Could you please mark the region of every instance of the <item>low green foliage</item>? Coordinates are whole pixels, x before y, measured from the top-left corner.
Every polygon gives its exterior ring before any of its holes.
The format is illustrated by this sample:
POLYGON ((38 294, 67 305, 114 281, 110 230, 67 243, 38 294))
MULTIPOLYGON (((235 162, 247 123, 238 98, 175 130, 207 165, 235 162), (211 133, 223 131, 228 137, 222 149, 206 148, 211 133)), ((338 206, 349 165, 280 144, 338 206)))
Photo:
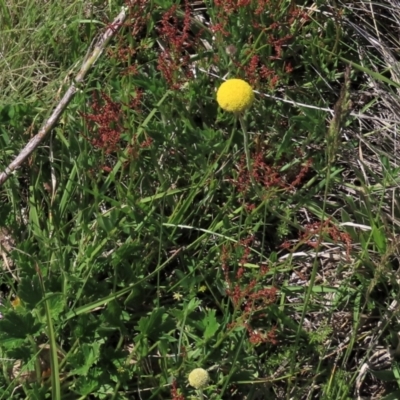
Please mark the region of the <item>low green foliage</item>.
POLYGON ((64 2, 11 0, 0 5, 2 44, 0 55, 0 171, 4 170, 17 153, 38 130, 74 78, 94 36, 127 5, 128 19, 90 73, 51 134, 22 167, 0 188, 1 317, 0 322, 0 399, 176 399, 345 399, 381 395, 388 400, 400 392, 396 353, 382 371, 372 373, 372 355, 383 349, 396 348, 398 278, 398 163, 395 112, 386 104, 393 104, 398 74, 388 66, 387 50, 367 50, 368 35, 353 27, 361 17, 369 21, 373 15, 327 2, 230 1, 68 1, 64 2), (215 92, 225 78, 241 78, 256 90, 253 107, 240 116, 219 109, 215 92), (209 386, 197 390, 188 384, 188 374, 195 368, 203 368, 210 374, 209 386), (386 124, 380 121, 378 112, 386 113, 386 124), (376 88, 380 102, 368 91, 376 88))

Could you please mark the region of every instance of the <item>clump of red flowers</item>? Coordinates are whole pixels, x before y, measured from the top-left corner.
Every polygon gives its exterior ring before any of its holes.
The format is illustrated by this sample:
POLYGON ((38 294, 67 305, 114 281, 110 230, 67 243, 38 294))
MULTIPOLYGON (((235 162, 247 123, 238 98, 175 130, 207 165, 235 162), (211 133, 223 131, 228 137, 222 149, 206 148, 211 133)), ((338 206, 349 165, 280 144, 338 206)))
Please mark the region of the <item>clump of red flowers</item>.
MULTIPOLYGON (((252 169, 251 173, 254 180, 256 182, 265 189, 281 189, 286 191, 290 191, 301 185, 305 178, 312 164, 312 160, 308 159, 299 166, 297 166, 284 173, 280 171, 281 165, 275 165, 265 159, 265 150, 262 149, 253 154, 252 159, 252 169), (289 177, 290 174, 294 176, 289 177)), ((252 182, 250 173, 247 169, 245 155, 243 155, 237 169, 238 169, 238 175, 233 179, 229 179, 237 189, 239 193, 245 194, 248 193, 252 186, 252 182)))
POLYGON ((171 399, 174 400, 185 400, 185 398, 183 394, 181 394, 177 384, 177 382, 175 379, 172 383, 171 390, 171 399))
POLYGON ((265 286, 263 279, 269 270, 265 265, 261 265, 256 278, 251 276, 246 271, 245 264, 249 261, 251 249, 251 245, 255 239, 252 235, 239 242, 236 246, 236 250, 241 249, 242 253, 238 263, 238 268, 232 273, 230 265, 234 263, 229 247, 224 246, 222 254, 222 268, 227 286, 226 293, 230 298, 235 309, 241 311, 241 317, 230 325, 232 329, 240 325, 245 327, 248 333, 251 344, 269 343, 276 344, 276 335, 274 327, 268 331, 261 331, 253 326, 255 321, 266 316, 265 309, 276 301, 277 295, 277 288, 265 286))
POLYGON ((188 52, 189 47, 191 47, 190 27, 191 19, 191 12, 189 2, 186 0, 185 3, 183 22, 178 18, 176 5, 172 6, 163 16, 158 30, 160 38, 162 42, 163 49, 158 58, 158 64, 157 68, 162 74, 164 78, 167 82, 170 88, 175 89, 179 89, 184 82, 193 77, 191 70, 187 67, 189 63, 190 59, 188 52))
POLYGON ((113 101, 109 96, 102 92, 100 94, 100 99, 97 92, 93 92, 91 105, 92 113, 81 113, 88 125, 88 131, 90 132, 90 136, 88 139, 94 147, 101 148, 108 154, 114 152, 119 149, 119 143, 121 135, 125 130, 122 124, 122 117, 123 115, 120 103, 113 101))
MULTIPOLYGON (((332 223, 331 219, 327 218, 324 222, 316 222, 310 223, 305 225, 304 231, 300 233, 299 238, 300 244, 304 244, 313 248, 317 248, 322 242, 324 238, 328 237, 336 244, 343 244, 346 250, 346 255, 348 260, 350 260, 350 254, 352 243, 351 235, 346 232, 341 231, 337 226, 332 223)), ((292 245, 289 241, 285 241, 280 247, 289 251, 292 249, 292 245)), ((298 244, 296 246, 298 249, 298 244)))
MULTIPOLYGON (((126 114, 126 108, 140 112, 143 95, 143 93, 139 88, 131 99, 129 104, 123 109, 124 104, 119 101, 112 100, 111 97, 103 92, 92 92, 92 100, 90 104, 91 112, 87 113, 80 113, 87 125, 89 134, 85 138, 95 147, 102 150, 107 154, 113 153, 120 150, 121 142, 121 135, 127 131, 123 124, 128 117, 126 114)), ((133 142, 139 148, 149 147, 153 141, 148 136, 143 143, 137 144, 137 140, 134 135, 133 142)))

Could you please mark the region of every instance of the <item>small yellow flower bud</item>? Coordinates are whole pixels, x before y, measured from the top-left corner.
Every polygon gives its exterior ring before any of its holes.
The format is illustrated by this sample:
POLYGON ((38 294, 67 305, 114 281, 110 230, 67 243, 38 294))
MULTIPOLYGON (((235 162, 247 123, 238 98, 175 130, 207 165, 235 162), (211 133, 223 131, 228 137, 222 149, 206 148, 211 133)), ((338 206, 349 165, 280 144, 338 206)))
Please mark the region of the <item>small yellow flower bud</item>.
POLYGON ((18 308, 21 304, 21 301, 19 297, 17 295, 14 299, 14 300, 11 301, 11 303, 14 308, 18 308))
POLYGON ((209 380, 209 375, 207 371, 202 368, 197 368, 193 370, 192 370, 188 377, 189 383, 190 385, 196 389, 201 389, 205 388, 208 384, 209 380))

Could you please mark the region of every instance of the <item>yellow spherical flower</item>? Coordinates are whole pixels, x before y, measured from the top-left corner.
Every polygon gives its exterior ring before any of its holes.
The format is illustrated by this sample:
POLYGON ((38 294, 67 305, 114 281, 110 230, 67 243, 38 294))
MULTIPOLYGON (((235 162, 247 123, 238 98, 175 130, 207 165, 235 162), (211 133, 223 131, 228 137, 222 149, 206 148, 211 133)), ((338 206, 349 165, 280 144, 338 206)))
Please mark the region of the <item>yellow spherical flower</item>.
POLYGON ((222 84, 219 88, 217 92, 217 101, 221 108, 227 111, 237 113, 241 112, 245 110, 251 106, 254 100, 254 95, 253 91, 251 87, 246 81, 239 79, 229 79, 222 84))
POLYGON ((196 389, 202 389, 206 387, 209 381, 209 375, 207 371, 201 368, 197 368, 193 370, 192 370, 188 377, 189 383, 190 385, 196 389))

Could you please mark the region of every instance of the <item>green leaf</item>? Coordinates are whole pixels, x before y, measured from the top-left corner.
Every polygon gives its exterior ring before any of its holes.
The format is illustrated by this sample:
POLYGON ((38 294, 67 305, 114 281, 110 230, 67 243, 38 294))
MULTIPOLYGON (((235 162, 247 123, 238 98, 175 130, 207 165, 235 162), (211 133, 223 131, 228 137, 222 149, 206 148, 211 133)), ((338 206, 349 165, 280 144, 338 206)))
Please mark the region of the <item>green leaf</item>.
POLYGON ((34 317, 30 313, 24 314, 16 313, 15 311, 11 311, 5 315, 3 319, 0 320, 0 336, 1 340, 26 339, 27 336, 33 336, 39 333, 41 329, 41 325, 35 321, 34 317))
POLYGON ((23 302, 27 309, 31 310, 35 309, 37 305, 42 299, 43 293, 42 295, 42 290, 40 285, 39 278, 36 274, 31 277, 23 277, 20 282, 18 289, 18 296, 23 302))
POLYGON ((56 320, 58 319, 59 314, 63 312, 65 305, 66 304, 64 295, 61 293, 48 293, 46 296, 46 300, 49 308, 50 310, 51 317, 56 320))
POLYGON ((167 331, 173 328, 174 324, 169 315, 165 313, 165 307, 160 307, 152 312, 149 317, 143 317, 140 319, 136 328, 138 330, 144 335, 156 340, 159 338, 159 333, 167 331))
POLYGON ((216 319, 215 312, 215 310, 209 310, 205 318, 204 317, 203 323, 205 327, 204 335, 204 339, 207 340, 214 336, 220 326, 216 319))
POLYGON ((13 119, 16 113, 17 107, 19 106, 10 106, 9 108, 8 115, 10 119, 13 119))
POLYGON ((92 394, 99 385, 99 383, 97 379, 89 377, 82 376, 76 381, 75 388, 76 392, 83 396, 86 396, 92 394))
POLYGON ((11 359, 20 360, 24 361, 22 362, 27 362, 33 358, 32 346, 30 344, 24 343, 22 342, 19 346, 15 347, 8 351, 7 352, 7 357, 11 359))
POLYGON ((75 366, 75 369, 71 370, 71 374, 81 375, 86 376, 93 364, 94 364, 98 361, 100 353, 100 344, 97 342, 90 344, 90 345, 86 343, 82 344, 79 349, 79 353, 76 354, 71 357, 71 364, 75 366))
POLYGON ((120 326, 121 324, 121 315, 122 311, 117 301, 111 301, 108 305, 102 317, 103 320, 110 326, 120 326))
POLYGON ((375 243, 378 249, 380 254, 385 254, 387 245, 386 244, 386 239, 384 233, 378 228, 374 225, 372 227, 372 235, 375 243))

